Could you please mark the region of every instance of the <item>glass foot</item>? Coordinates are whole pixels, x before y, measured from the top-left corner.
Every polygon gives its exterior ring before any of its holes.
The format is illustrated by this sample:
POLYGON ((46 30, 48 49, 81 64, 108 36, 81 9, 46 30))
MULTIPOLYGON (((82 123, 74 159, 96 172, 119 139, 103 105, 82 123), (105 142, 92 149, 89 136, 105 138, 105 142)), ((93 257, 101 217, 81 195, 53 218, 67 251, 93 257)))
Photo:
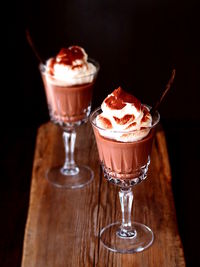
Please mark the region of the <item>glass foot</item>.
POLYGON ((62 173, 62 167, 55 167, 48 170, 46 174, 46 177, 49 182, 55 186, 59 188, 73 189, 80 188, 88 184, 92 181, 94 177, 94 173, 93 172, 89 167, 85 166, 81 165, 83 166, 78 166, 78 172, 77 170, 76 174, 68 175, 62 173))
POLYGON ((121 224, 120 222, 116 222, 116 223, 111 224, 102 229, 100 233, 100 238, 104 246, 108 249, 114 252, 125 253, 133 253, 140 252, 147 248, 152 244, 154 239, 154 235, 150 228, 143 224, 135 222, 132 222, 133 231, 133 235, 127 236, 120 235, 120 228, 121 224))

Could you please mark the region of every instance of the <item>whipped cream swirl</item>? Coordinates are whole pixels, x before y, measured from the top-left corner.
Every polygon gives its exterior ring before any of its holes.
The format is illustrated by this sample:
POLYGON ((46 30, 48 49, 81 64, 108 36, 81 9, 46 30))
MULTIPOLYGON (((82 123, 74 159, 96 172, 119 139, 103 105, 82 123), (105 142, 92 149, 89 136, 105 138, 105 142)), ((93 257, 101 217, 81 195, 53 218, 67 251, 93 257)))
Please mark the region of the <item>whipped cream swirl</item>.
POLYGON ((88 56, 83 48, 78 46, 71 46, 68 48, 62 48, 58 54, 55 58, 51 58, 47 61, 46 66, 46 72, 52 83, 63 86, 70 85, 75 85, 89 83, 93 82, 97 69, 95 65, 88 61, 88 56))
POLYGON ((100 128, 100 134, 111 139, 123 142, 131 142, 140 140, 147 136, 149 132, 152 125, 152 118, 148 107, 142 104, 138 99, 122 90, 120 86, 119 88, 113 91, 103 102, 101 106, 102 113, 97 116, 96 121, 96 125, 100 128))

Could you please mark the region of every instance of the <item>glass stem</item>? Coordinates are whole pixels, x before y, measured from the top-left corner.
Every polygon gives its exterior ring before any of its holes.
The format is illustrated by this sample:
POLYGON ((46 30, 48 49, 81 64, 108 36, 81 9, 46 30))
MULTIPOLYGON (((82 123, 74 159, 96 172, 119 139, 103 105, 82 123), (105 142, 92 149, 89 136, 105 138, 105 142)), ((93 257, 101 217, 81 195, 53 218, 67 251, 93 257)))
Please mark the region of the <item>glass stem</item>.
POLYGON ((74 153, 76 137, 76 131, 74 130, 67 131, 65 130, 63 131, 63 135, 65 150, 65 162, 62 168, 61 169, 61 173, 65 175, 76 175, 79 171, 79 169, 76 164, 74 160, 74 153))
POLYGON ((132 238, 136 236, 136 231, 132 228, 131 219, 131 215, 133 199, 133 193, 131 189, 132 188, 127 189, 121 188, 119 192, 119 197, 121 206, 122 216, 122 221, 121 226, 117 234, 122 238, 132 238))

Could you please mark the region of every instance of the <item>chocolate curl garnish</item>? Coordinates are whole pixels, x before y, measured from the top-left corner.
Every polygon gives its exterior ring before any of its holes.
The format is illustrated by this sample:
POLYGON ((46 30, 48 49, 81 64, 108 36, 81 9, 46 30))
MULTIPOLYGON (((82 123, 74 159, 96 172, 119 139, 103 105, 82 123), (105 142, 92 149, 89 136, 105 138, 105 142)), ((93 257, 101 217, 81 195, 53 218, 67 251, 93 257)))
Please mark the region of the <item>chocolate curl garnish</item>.
POLYGON ((153 107, 150 112, 152 116, 153 116, 156 110, 158 110, 158 109, 161 104, 161 103, 167 94, 170 89, 175 77, 176 71, 177 70, 173 69, 172 72, 171 78, 169 80, 165 88, 165 89, 160 98, 153 107))
POLYGON ((27 40, 35 55, 39 62, 45 64, 45 62, 41 57, 38 52, 37 49, 36 49, 32 39, 30 33, 28 29, 26 29, 26 36, 27 40))

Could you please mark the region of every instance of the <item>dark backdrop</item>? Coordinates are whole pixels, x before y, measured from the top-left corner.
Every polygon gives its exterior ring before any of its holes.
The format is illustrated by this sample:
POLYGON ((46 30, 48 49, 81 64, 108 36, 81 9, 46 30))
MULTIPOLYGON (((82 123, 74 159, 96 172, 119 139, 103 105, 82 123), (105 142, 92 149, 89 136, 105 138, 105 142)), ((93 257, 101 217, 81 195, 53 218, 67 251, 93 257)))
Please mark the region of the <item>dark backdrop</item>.
POLYGON ((198 1, 150 0, 127 0, 121 1, 103 0, 99 1, 63 0, 58 1, 48 0, 38 1, 37 0, 8 3, 8 15, 6 20, 7 32, 5 56, 6 72, 2 77, 6 84, 2 89, 1 108, 3 130, 0 144, 1 154, 2 172, 0 192, 2 211, 4 215, 0 228, 2 232, 0 256, 0 266, 20 266, 24 229, 27 214, 32 164, 37 127, 49 120, 45 96, 36 58, 26 41, 25 28, 29 28, 35 44, 42 57, 46 59, 56 54, 61 47, 76 44, 84 47, 89 56, 99 61, 101 68, 95 88, 93 103, 93 108, 98 106, 106 95, 120 85, 140 99, 144 103, 153 104, 160 94, 171 74, 172 68, 176 68, 176 77, 173 87, 160 110, 161 116, 161 121, 166 133, 173 179, 173 187, 179 228, 184 248, 186 260, 189 266, 196 266, 200 265, 198 254, 199 225, 198 216, 200 178, 198 169, 200 158, 198 150, 200 146, 199 75, 200 71, 199 62, 200 49, 198 20, 199 14, 199 8, 198 1))

